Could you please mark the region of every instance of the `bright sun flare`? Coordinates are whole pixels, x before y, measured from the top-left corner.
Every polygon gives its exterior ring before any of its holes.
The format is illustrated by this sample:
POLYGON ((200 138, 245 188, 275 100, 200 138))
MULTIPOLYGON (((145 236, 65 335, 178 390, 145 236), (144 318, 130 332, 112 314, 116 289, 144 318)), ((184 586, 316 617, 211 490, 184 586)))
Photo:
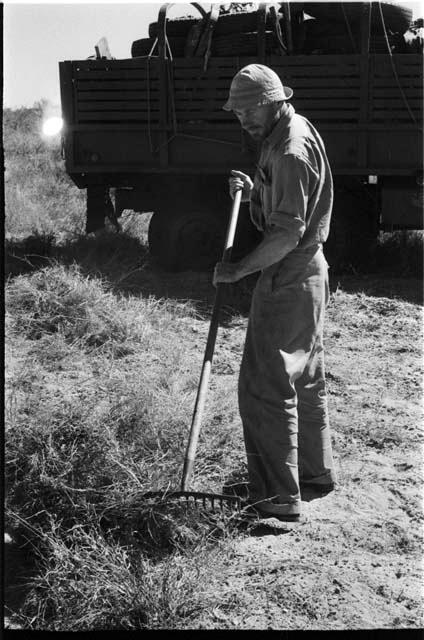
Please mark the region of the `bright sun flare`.
POLYGON ((44 135, 51 136, 55 135, 61 131, 63 124, 62 118, 58 117, 51 117, 44 121, 43 126, 43 131, 44 135))

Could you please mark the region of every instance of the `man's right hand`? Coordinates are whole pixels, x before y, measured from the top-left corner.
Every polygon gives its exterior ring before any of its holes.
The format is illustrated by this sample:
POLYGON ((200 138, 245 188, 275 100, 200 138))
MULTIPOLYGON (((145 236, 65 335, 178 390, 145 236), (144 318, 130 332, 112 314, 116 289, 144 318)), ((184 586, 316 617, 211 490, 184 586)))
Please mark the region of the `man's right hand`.
POLYGON ((231 175, 229 179, 229 190, 231 198, 234 200, 235 194, 239 189, 242 189, 242 201, 249 201, 251 192, 253 187, 253 183, 249 176, 240 171, 232 170, 231 175))

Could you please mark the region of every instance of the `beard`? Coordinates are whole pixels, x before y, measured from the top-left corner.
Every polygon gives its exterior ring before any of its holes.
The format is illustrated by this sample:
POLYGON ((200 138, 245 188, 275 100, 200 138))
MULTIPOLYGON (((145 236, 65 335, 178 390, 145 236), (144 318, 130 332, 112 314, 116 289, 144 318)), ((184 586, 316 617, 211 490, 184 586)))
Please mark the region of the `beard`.
POLYGON ((247 133, 251 136, 253 140, 258 141, 259 141, 263 140, 264 136, 264 131, 263 127, 256 126, 248 129, 247 128, 245 129, 247 133))

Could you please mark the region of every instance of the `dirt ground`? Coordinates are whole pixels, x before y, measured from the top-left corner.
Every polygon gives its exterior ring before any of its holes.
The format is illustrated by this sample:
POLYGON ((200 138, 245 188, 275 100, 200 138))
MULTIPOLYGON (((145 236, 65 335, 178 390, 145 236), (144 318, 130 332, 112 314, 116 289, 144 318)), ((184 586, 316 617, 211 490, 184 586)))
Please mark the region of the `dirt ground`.
MULTIPOLYGON (((422 338, 421 285, 418 280, 352 277, 331 280, 332 291, 325 331, 326 365, 330 414, 338 485, 335 491, 321 498, 303 495, 303 522, 294 524, 260 526, 249 535, 236 536, 231 542, 232 558, 217 586, 212 580, 210 587, 217 604, 211 612, 202 615, 197 628, 222 629, 364 629, 419 628, 423 626, 422 485, 422 338), (235 593, 244 604, 243 609, 234 603, 235 593)), ((218 335, 211 385, 212 396, 225 388, 236 396, 236 385, 247 323, 246 312, 230 313, 231 291, 218 335)), ((201 308, 214 297, 209 275, 187 274, 164 275, 148 272, 139 285, 144 294, 170 294, 178 299, 197 298, 201 308)), ((204 348, 209 323, 207 315, 190 321, 199 351, 204 348)), ((241 429, 235 405, 232 421, 241 436, 241 429)))
MULTIPOLYGON (((320 498, 303 495, 304 522, 297 524, 259 527, 255 534, 233 541, 234 561, 224 579, 215 620, 205 623, 213 628, 269 629, 338 629, 421 628, 423 595, 422 580, 422 471, 422 415, 421 386, 423 370, 420 297, 422 288, 419 281, 352 277, 331 280, 332 291, 325 332, 327 382, 338 488, 333 492, 320 498), (248 608, 238 616, 224 616, 234 592, 256 593, 248 608)), ((218 335, 214 367, 215 385, 219 388, 235 385, 242 352, 247 321, 245 317, 228 321, 218 335)), ((208 324, 199 322, 198 335, 206 334, 208 324)))

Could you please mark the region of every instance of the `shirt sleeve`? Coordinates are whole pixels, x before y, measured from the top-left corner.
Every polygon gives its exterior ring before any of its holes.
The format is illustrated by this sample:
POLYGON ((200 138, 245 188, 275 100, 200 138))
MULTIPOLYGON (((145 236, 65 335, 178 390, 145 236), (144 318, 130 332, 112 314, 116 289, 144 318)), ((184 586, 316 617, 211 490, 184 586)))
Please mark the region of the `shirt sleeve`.
POLYGON ((295 235, 300 239, 304 234, 306 227, 308 202, 310 194, 313 190, 317 179, 317 174, 306 161, 294 154, 278 155, 274 160, 272 167, 272 208, 269 220, 271 226, 285 229, 291 235, 295 235))

